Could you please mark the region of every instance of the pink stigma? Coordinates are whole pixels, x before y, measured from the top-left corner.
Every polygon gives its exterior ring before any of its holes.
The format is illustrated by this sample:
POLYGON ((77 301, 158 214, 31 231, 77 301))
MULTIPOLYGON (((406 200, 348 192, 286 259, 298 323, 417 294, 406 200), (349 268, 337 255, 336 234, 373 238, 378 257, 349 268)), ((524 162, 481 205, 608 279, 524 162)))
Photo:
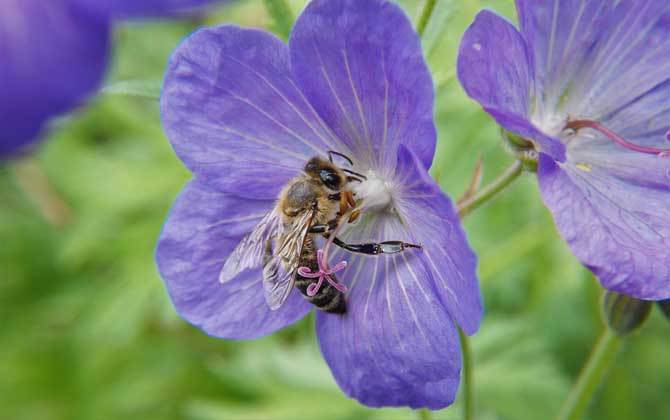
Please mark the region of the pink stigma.
MULTIPOLYGON (((615 133, 606 127, 595 121, 587 120, 576 120, 568 122, 567 126, 565 127, 577 131, 583 128, 590 128, 600 132, 610 139, 624 147, 630 150, 650 154, 654 154, 660 157, 670 156, 670 149, 664 149, 642 146, 634 144, 615 133)), ((666 140, 670 141, 670 131, 669 129, 665 136, 666 140)))
POLYGON ((323 250, 317 250, 317 260, 319 271, 317 272, 313 272, 307 267, 303 266, 298 268, 297 272, 301 276, 307 278, 319 278, 318 282, 310 284, 307 288, 307 295, 311 297, 317 294, 324 280, 327 280, 334 288, 343 293, 347 291, 347 289, 345 285, 337 283, 330 275, 342 270, 347 266, 347 261, 342 261, 338 263, 332 268, 328 268, 328 265, 324 258, 324 254, 323 250))

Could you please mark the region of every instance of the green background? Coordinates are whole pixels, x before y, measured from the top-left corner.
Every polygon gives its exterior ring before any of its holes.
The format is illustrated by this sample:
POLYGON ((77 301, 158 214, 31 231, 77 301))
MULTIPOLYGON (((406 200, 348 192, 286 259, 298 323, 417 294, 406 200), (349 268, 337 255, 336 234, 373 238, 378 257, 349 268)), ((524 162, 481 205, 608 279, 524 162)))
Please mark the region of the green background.
MULTIPOLYGON (((115 32, 116 44, 107 83, 113 87, 95 97, 88 107, 54 122, 50 138, 33 158, 0 166, 0 419, 413 419, 419 414, 408 409, 369 409, 342 395, 317 348, 312 315, 279 333, 256 341, 236 342, 210 338, 178 317, 169 301, 153 260, 156 239, 172 201, 190 177, 162 134, 156 101, 143 94, 157 91, 168 55, 182 38, 199 26, 230 22, 245 26, 274 28, 262 1, 239 1, 190 20, 137 22, 120 25, 115 32)), ((492 204, 469 217, 464 225, 480 258, 479 273, 487 310, 480 331, 472 340, 475 357, 475 395, 479 419, 552 419, 603 327, 600 318, 601 289, 596 280, 571 255, 542 204, 533 175, 526 175, 492 204)), ((431 172, 453 198, 463 193, 479 153, 484 158, 484 182, 491 179, 513 161, 501 146, 496 126, 477 104, 467 99, 453 74, 459 38, 480 7, 490 7, 515 21, 513 1, 442 0, 424 36, 424 48, 438 88, 435 114, 439 132, 438 152, 431 172)), ((645 328, 628 339, 590 411, 590 419, 666 419, 670 410, 670 324, 655 310, 645 328)), ((433 415, 441 420, 461 418, 461 395, 455 405, 433 415)), ((401 1, 409 16, 416 20, 420 1, 401 1)), ((305 6, 303 0, 289 1, 295 15, 305 6)))

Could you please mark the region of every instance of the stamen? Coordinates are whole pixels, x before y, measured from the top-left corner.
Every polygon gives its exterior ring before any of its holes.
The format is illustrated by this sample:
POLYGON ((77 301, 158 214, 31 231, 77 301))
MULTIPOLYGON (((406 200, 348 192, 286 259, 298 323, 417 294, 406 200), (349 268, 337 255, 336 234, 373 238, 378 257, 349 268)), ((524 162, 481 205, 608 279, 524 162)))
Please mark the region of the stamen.
POLYGON ((301 276, 307 278, 319 278, 318 282, 310 284, 307 288, 307 295, 311 297, 317 294, 325 278, 334 288, 343 293, 347 291, 347 287, 343 284, 337 283, 330 275, 342 270, 347 266, 347 261, 341 261, 331 268, 329 268, 324 256, 325 255, 323 250, 317 250, 317 261, 319 269, 317 272, 313 272, 307 267, 303 266, 298 268, 297 272, 301 276))
MULTIPOLYGON (((650 154, 654 154, 660 157, 670 156, 670 149, 664 149, 642 146, 634 144, 615 133, 606 127, 595 121, 587 120, 574 120, 567 123, 566 128, 574 130, 576 132, 583 128, 590 128, 600 132, 610 139, 630 150, 650 154)), ((666 134, 666 140, 670 141, 670 129, 666 134)))

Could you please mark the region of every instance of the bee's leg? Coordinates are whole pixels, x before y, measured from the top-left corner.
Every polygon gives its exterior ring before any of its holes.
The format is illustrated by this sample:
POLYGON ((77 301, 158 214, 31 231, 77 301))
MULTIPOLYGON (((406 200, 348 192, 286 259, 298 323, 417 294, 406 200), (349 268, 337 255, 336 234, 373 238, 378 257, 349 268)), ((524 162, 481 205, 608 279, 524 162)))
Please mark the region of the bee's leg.
POLYGON ((348 190, 343 192, 345 196, 349 207, 354 208, 356 207, 356 201, 354 198, 354 193, 348 190))
POLYGON ((333 243, 350 252, 370 255, 391 254, 401 252, 411 248, 422 249, 420 245, 411 244, 400 241, 387 241, 376 243, 352 244, 348 244, 335 237, 333 243))
MULTIPOLYGON (((342 215, 346 213, 346 212, 349 208, 353 199, 352 193, 349 191, 343 191, 340 195, 340 209, 338 215, 342 215)), ((355 201, 354 204, 355 206, 355 201)))
POLYGON ((348 223, 353 223, 359 218, 362 213, 360 209, 359 209, 352 212, 348 220, 348 223))
POLYGON ((310 233, 323 234, 327 234, 331 231, 335 229, 337 225, 337 219, 336 221, 335 219, 330 221, 326 224, 318 224, 311 226, 308 232, 310 233))
POLYGON ((340 202, 339 204, 340 206, 339 213, 337 214, 341 215, 345 213, 348 208, 347 192, 345 191, 344 193, 340 194, 340 202))

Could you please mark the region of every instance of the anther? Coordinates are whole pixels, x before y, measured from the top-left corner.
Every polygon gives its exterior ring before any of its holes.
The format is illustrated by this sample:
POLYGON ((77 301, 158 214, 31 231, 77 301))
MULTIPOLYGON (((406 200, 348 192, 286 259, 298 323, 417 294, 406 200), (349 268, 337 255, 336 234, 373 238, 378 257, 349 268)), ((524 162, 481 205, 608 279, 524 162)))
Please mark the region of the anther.
MULTIPOLYGON (((610 139, 627 149, 643 153, 652 154, 662 157, 670 156, 670 149, 662 149, 637 145, 625 139, 606 127, 596 121, 586 120, 575 120, 567 122, 566 129, 574 130, 576 134, 581 128, 590 128, 603 134, 610 139)), ((669 129, 665 136, 667 141, 670 141, 670 131, 669 129)))

